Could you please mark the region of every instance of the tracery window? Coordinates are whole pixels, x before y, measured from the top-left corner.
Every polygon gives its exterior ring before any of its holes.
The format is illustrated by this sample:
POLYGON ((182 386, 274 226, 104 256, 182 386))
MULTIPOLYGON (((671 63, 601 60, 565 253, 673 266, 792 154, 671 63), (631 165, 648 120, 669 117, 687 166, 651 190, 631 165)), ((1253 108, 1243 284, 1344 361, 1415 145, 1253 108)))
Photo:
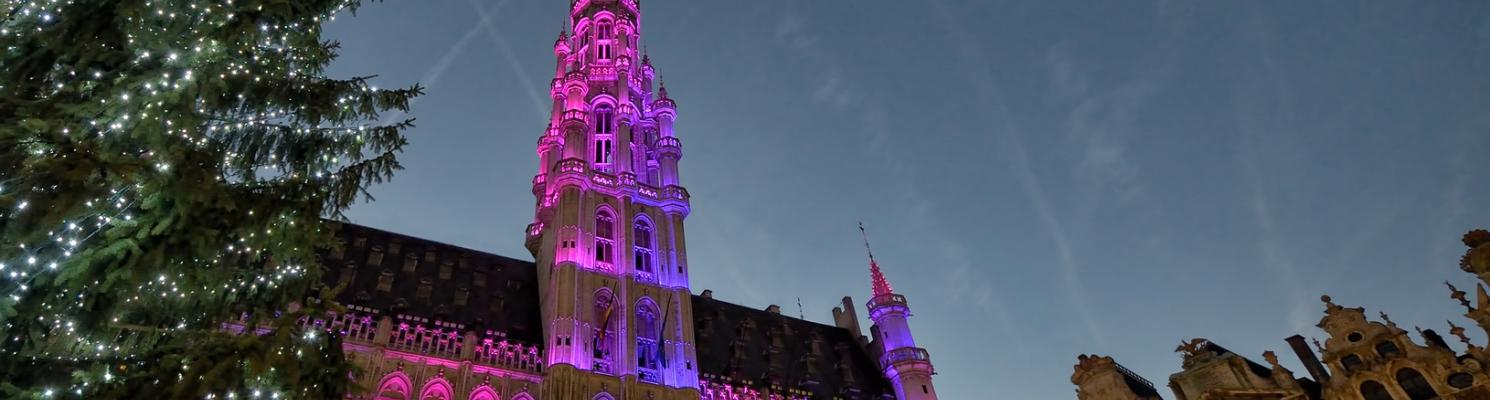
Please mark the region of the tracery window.
POLYGON ((660 367, 662 356, 660 315, 656 305, 649 300, 644 300, 637 306, 636 317, 637 329, 636 342, 637 364, 640 369, 639 376, 644 382, 660 383, 660 375, 656 372, 660 367))
POLYGON ((612 58, 612 44, 614 35, 611 21, 603 21, 598 23, 596 29, 597 43, 597 58, 601 60, 608 60, 612 58))
POLYGON ((634 268, 639 271, 644 272, 653 272, 653 230, 651 224, 644 219, 638 219, 633 226, 634 258, 634 268))
POLYGON ((1438 399, 1439 397, 1436 392, 1421 374, 1417 370, 1410 368, 1402 368, 1396 372, 1397 383, 1408 395, 1410 400, 1425 400, 1438 399))
POLYGON ((395 372, 384 377, 377 390, 375 395, 377 400, 408 400, 411 392, 411 385, 409 379, 401 373, 395 372))
POLYGON ((613 259, 613 236, 614 218, 612 214, 607 210, 602 209, 596 213, 596 232, 595 260, 599 262, 610 263, 613 259))
POLYGON ((612 107, 608 105, 600 105, 595 108, 594 129, 595 134, 594 141, 594 163, 599 164, 610 164, 613 162, 612 157, 613 149, 614 115, 614 111, 612 107))
POLYGON ((444 379, 436 378, 427 383, 421 391, 419 400, 449 400, 453 399, 451 386, 444 379))
POLYGON ((1362 382, 1359 388, 1364 400, 1395 400, 1381 383, 1374 381, 1369 380, 1362 382))

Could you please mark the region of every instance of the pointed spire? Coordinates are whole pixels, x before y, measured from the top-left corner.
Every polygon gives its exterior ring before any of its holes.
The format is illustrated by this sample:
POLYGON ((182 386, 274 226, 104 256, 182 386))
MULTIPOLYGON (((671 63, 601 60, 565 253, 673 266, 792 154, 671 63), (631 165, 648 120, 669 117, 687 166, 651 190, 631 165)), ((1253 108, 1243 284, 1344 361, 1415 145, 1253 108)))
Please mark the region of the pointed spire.
POLYGON ((863 237, 869 259, 874 295, 879 296, 890 294, 893 292, 890 285, 883 275, 877 264, 872 254, 867 236, 867 232, 864 227, 860 220, 859 228, 863 237))
POLYGON ((667 91, 665 87, 665 81, 659 77, 658 82, 658 93, 659 99, 669 99, 667 91))

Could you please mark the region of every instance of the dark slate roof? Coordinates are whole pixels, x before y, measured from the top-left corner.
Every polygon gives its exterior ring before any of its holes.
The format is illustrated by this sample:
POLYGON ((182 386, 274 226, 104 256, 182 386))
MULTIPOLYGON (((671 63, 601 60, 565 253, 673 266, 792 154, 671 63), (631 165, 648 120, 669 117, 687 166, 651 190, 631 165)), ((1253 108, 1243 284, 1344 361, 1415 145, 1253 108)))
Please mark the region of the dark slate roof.
POLYGON ((1120 364, 1117 364, 1117 369, 1123 377, 1125 383, 1131 391, 1135 394, 1145 398, 1159 398, 1161 397, 1157 390, 1151 382, 1120 364))
POLYGON ((451 326, 481 334, 490 331, 514 340, 534 344, 543 342, 536 268, 534 263, 353 224, 343 223, 338 235, 342 251, 323 250, 322 260, 327 269, 323 281, 332 288, 346 281, 347 287, 335 298, 338 302, 354 309, 434 325, 451 326), (383 280, 391 283, 385 292, 378 287, 383 280))
MULTIPOLYGON (((463 330, 500 332, 510 339, 535 344, 543 342, 536 268, 534 263, 353 224, 343 223, 338 235, 342 251, 323 251, 322 260, 327 269, 323 282, 332 287, 347 283, 335 300, 355 310, 445 326, 454 325, 463 330), (385 292, 378 287, 386 277, 390 284, 385 292), (466 295, 464 306, 455 299, 466 295)), ((772 386, 809 392, 814 399, 880 399, 894 392, 869 353, 848 330, 698 296, 692 297, 700 371, 705 379, 760 388, 772 386)))
POLYGON ((1228 354, 1233 354, 1240 358, 1244 361, 1251 372, 1256 375, 1263 378, 1271 378, 1273 373, 1272 369, 1257 363, 1248 358, 1229 350, 1213 342, 1206 340, 1205 349, 1218 356, 1222 356, 1228 354))
POLYGON ((694 295, 692 301, 700 370, 705 380, 713 380, 759 388, 798 389, 810 392, 813 399, 879 399, 886 395, 893 396, 893 390, 863 346, 848 330, 694 295))

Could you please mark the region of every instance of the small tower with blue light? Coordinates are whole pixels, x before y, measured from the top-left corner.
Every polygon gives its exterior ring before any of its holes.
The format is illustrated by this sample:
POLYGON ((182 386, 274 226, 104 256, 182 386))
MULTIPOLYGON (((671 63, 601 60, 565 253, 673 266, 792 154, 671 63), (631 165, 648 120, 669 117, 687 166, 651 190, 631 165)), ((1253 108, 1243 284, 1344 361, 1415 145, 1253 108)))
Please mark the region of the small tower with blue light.
POLYGON ((861 222, 860 227, 868 254, 874 295, 867 305, 873 325, 871 329, 874 336, 873 345, 877 345, 880 353, 879 363, 886 377, 892 382, 899 400, 936 400, 937 396, 932 380, 934 369, 927 350, 917 346, 912 335, 908 319, 911 315, 905 296, 895 293, 881 271, 870 249, 866 233, 861 222))

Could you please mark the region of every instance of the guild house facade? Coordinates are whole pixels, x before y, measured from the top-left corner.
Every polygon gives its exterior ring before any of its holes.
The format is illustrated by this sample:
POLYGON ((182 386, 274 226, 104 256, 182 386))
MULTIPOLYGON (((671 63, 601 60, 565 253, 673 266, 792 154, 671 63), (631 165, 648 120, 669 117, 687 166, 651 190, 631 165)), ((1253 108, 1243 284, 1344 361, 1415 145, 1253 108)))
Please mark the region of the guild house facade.
POLYGON ((680 180, 681 137, 674 127, 679 105, 658 82, 650 59, 639 51, 642 12, 637 0, 572 0, 566 28, 555 41, 551 120, 537 140, 538 172, 532 182, 535 216, 524 232, 533 261, 510 258, 347 223, 339 232, 341 245, 323 255, 328 287, 345 286, 336 299, 348 312, 307 323, 342 333, 349 357, 362 368, 358 380, 368 389, 353 398, 385 400, 681 400, 870 399, 935 400, 930 354, 912 339, 907 298, 893 290, 870 255, 869 337, 861 332, 856 304, 848 297, 833 312, 833 326, 781 315, 779 307, 752 308, 715 300, 710 291, 692 292, 684 223, 691 209, 689 194, 680 180))
MULTIPOLYGON (((1322 296, 1323 315, 1317 325, 1326 340, 1322 342, 1295 335, 1283 340, 1306 370, 1302 378, 1280 365, 1278 357, 1272 350, 1260 353, 1266 365, 1204 339, 1194 339, 1180 343, 1181 371, 1170 376, 1167 387, 1175 400, 1490 400, 1490 351, 1470 339, 1463 328, 1451 320, 1447 322, 1448 333, 1461 343, 1452 345, 1432 329, 1398 326, 1384 311, 1370 317, 1363 308, 1341 306, 1328 296, 1322 296)), ((1152 383, 1105 356, 1081 355, 1070 380, 1077 386, 1077 400, 1151 400, 1164 398, 1152 383)), ((1490 283, 1490 232, 1475 229, 1462 238, 1468 249, 1459 266, 1476 277, 1474 301, 1450 282, 1445 282, 1450 297, 1466 310, 1464 316, 1490 334, 1490 295, 1483 284, 1490 283)))

